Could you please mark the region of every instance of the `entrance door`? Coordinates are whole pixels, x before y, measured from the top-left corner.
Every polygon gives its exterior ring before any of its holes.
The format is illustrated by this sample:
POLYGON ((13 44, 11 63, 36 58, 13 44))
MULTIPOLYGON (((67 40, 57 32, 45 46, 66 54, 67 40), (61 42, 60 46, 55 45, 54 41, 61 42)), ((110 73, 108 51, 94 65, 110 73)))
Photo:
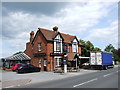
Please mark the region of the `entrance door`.
POLYGON ((44 71, 47 71, 47 60, 44 60, 44 71))

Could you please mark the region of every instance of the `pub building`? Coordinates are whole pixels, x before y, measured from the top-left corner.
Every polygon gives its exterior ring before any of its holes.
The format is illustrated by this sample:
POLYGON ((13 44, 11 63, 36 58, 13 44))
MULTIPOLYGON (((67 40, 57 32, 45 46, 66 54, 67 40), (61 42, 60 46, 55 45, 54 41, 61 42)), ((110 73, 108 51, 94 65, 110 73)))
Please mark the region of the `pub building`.
POLYGON ((30 41, 26 43, 26 50, 23 52, 31 58, 30 64, 31 62, 31 64, 41 68, 42 71, 53 71, 55 68, 59 67, 63 67, 63 60, 65 59, 67 60, 67 64, 70 64, 67 66, 74 67, 79 67, 80 60, 79 58, 81 54, 81 46, 82 46, 79 42, 76 36, 71 35, 62 33, 58 31, 58 27, 57 26, 53 27, 53 30, 44 29, 42 28, 38 28, 37 33, 36 31, 35 35, 33 30, 30 34, 30 41), (67 56, 66 58, 64 57, 67 56))

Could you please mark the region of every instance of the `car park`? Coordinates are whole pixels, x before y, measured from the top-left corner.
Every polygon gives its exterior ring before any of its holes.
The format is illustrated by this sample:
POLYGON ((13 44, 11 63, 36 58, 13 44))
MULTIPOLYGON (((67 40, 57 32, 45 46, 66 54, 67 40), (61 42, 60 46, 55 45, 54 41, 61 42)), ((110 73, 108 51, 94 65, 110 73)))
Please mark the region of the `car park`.
POLYGON ((41 68, 35 66, 30 64, 25 64, 21 65, 17 70, 17 73, 23 73, 36 72, 40 72, 41 68))

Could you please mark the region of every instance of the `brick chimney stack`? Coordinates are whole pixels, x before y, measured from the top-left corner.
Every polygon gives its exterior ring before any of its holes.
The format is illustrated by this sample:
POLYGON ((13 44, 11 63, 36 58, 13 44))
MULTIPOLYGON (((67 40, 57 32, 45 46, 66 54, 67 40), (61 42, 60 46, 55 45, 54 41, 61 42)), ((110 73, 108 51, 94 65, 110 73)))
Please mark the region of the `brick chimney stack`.
POLYGON ((54 29, 53 30, 54 32, 58 32, 58 27, 56 26, 52 28, 54 29))
POLYGON ((30 41, 31 43, 34 37, 34 31, 31 31, 30 36, 30 41))

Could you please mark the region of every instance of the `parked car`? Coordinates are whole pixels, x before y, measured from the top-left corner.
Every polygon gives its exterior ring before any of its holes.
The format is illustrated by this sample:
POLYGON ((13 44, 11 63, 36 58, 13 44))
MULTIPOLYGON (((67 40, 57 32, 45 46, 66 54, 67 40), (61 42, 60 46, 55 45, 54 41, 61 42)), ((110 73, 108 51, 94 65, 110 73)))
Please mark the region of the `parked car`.
POLYGON ((23 73, 36 72, 40 72, 41 68, 35 66, 30 64, 25 64, 21 65, 17 70, 17 73, 23 73))
POLYGON ((12 71, 16 71, 18 67, 19 67, 25 63, 16 63, 15 66, 12 67, 12 71))
POLYGON ((90 63, 88 62, 82 64, 82 68, 87 69, 91 68, 90 67, 90 63))

